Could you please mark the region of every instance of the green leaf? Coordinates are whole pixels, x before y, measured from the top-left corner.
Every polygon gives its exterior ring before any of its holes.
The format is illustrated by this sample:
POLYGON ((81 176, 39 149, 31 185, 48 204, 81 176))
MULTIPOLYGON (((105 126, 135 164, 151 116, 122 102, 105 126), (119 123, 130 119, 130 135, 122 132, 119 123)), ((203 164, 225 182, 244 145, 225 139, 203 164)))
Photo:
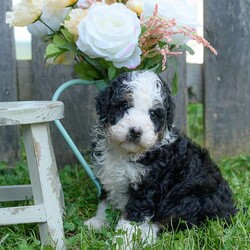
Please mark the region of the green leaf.
POLYGON ((74 65, 74 71, 80 78, 88 80, 98 80, 102 79, 102 77, 94 68, 84 61, 83 61, 74 65))
POLYGON ((95 60, 99 62, 99 65, 100 63, 103 67, 108 69, 112 64, 112 62, 108 61, 107 61, 103 58, 95 58, 95 60))
POLYGON ((178 93, 178 75, 176 71, 174 74, 174 76, 172 82, 172 94, 175 95, 178 93))
POLYGON ((53 43, 58 47, 59 47, 65 44, 66 42, 66 40, 65 40, 61 37, 58 35, 54 35, 53 39, 53 43))
POLYGON ((162 72, 162 55, 158 54, 151 58, 147 58, 142 66, 141 70, 142 69, 145 69, 155 71, 153 72, 158 73, 162 72))
POLYGON ((63 35, 66 39, 68 42, 74 42, 74 35, 69 32, 69 31, 65 29, 61 29, 61 31, 63 35))
POLYGON ((164 48, 162 47, 166 46, 167 43, 162 41, 159 41, 158 44, 160 48, 164 48))
POLYGON ((77 54, 77 47, 75 43, 66 42, 60 46, 61 49, 65 49, 72 52, 72 53, 77 54))
POLYGON ((195 53, 193 49, 187 45, 182 45, 181 47, 180 45, 180 50, 184 50, 188 52, 190 55, 194 55, 195 53))
POLYGON ((61 50, 54 44, 49 44, 46 49, 46 57, 49 58, 57 56, 64 52, 65 51, 61 52, 63 51, 61 50))
POLYGON ((123 238, 121 237, 116 237, 115 240, 116 238, 116 242, 118 246, 122 246, 124 242, 123 243, 123 238))
POLYGON ((141 35, 145 33, 147 29, 146 26, 142 26, 141 29, 141 35))
POLYGON ((174 73, 172 81, 172 94, 175 95, 177 94, 178 90, 178 62, 177 57, 173 57, 169 56, 167 61, 168 65, 168 69, 169 71, 174 73))
POLYGON ((72 231, 76 228, 74 223, 72 222, 65 222, 64 226, 67 230, 72 231))
POLYGON ((105 79, 106 81, 110 80, 108 78, 107 72, 107 68, 105 67, 96 59, 91 58, 79 50, 77 50, 77 54, 83 56, 85 62, 86 62, 90 65, 91 65, 92 68, 101 75, 102 75, 102 79, 105 79))
POLYGON ((77 47, 75 43, 71 42, 68 42, 70 41, 64 39, 60 36, 58 35, 54 35, 53 39, 53 43, 59 48, 61 49, 65 49, 74 53, 75 55, 77 52, 77 47))
POLYGON ((110 80, 114 79, 116 75, 116 69, 112 63, 108 69, 108 76, 110 80))

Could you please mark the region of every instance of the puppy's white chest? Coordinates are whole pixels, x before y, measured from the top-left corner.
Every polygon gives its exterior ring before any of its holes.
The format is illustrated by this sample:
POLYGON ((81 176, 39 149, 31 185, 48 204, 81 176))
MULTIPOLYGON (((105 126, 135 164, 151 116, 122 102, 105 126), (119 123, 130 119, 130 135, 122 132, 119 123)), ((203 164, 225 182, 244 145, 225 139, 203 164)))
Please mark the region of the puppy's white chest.
POLYGON ((127 159, 120 157, 116 157, 112 154, 108 154, 102 162, 101 167, 97 174, 98 177, 103 186, 103 188, 107 191, 108 195, 107 199, 114 207, 118 209, 123 210, 127 203, 129 198, 127 193, 129 185, 139 183, 145 174, 145 167, 137 163, 131 162, 127 159))

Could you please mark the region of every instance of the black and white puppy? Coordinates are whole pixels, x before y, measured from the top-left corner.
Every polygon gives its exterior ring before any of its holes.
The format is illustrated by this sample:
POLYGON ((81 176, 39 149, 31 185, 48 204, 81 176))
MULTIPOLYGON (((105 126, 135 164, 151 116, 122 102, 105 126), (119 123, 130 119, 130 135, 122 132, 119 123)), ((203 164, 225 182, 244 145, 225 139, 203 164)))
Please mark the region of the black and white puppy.
POLYGON ((229 221, 231 217, 237 212, 232 199, 232 193, 227 183, 222 177, 220 171, 216 165, 210 158, 208 152, 197 145, 173 127, 174 111, 174 103, 168 86, 158 75, 150 71, 137 71, 130 73, 126 73, 119 76, 102 92, 98 95, 96 107, 100 119, 95 131, 93 157, 96 174, 102 184, 103 190, 102 198, 95 216, 84 223, 90 227, 99 228, 106 224, 105 210, 108 204, 121 211, 122 215, 117 225, 117 229, 123 229, 129 232, 126 236, 125 242, 128 246, 134 232, 139 228, 143 240, 153 243, 159 231, 163 228, 175 228, 180 225, 180 221, 185 221, 185 226, 200 225, 210 218, 222 218, 229 221), (138 226, 134 226, 132 222, 136 222, 138 226))

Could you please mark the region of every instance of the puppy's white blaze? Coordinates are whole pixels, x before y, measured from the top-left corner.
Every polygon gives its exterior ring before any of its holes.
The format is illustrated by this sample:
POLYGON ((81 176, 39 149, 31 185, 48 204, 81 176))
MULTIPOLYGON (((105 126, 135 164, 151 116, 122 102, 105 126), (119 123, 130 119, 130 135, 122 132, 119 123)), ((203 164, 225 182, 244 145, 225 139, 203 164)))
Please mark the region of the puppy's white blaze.
POLYGON ((132 81, 126 83, 131 90, 132 90, 133 106, 116 125, 110 127, 111 138, 115 141, 123 144, 120 144, 121 147, 128 151, 134 152, 139 151, 144 151, 148 149, 157 142, 158 136, 155 132, 154 124, 151 119, 149 114, 149 110, 155 106, 153 105, 160 104, 163 102, 161 95, 161 87, 159 83, 159 79, 156 75, 151 72, 144 72, 139 74, 135 72, 136 73, 132 73, 132 81), (131 127, 143 128, 143 132, 139 146, 131 143, 126 143, 126 138, 131 127))
POLYGON ((134 72, 132 75, 132 81, 128 83, 134 90, 133 96, 134 104, 135 108, 138 109, 142 110, 144 112, 148 112, 149 109, 153 107, 156 102, 158 102, 162 103, 163 101, 161 95, 161 87, 159 83, 159 79, 157 75, 149 71, 145 71, 147 72, 140 73, 134 72))

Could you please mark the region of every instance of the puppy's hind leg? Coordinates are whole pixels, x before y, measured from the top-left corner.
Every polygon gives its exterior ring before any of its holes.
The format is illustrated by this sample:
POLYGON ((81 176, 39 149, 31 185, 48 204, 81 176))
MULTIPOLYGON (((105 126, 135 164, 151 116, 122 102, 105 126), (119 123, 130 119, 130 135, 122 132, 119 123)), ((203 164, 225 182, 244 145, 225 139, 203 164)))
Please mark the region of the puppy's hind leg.
POLYGON ((101 201, 99 205, 98 206, 97 211, 95 216, 89 219, 84 222, 84 225, 88 226, 89 230, 92 229, 97 229, 97 230, 102 228, 102 227, 107 225, 108 224, 107 222, 106 215, 105 211, 108 205, 106 201, 101 201))

